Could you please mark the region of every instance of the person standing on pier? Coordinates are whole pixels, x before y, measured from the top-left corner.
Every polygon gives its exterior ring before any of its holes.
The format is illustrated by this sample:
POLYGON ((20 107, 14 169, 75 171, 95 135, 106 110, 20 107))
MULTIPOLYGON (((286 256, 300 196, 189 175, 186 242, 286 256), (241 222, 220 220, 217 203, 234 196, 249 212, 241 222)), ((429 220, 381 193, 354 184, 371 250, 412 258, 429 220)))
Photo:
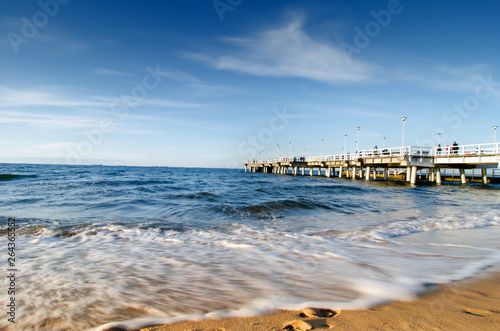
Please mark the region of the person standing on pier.
POLYGON ((456 141, 455 140, 452 146, 452 148, 453 154, 457 154, 458 153, 458 149, 459 149, 458 145, 456 141))
POLYGON ((442 145, 438 144, 437 153, 439 155, 441 155, 442 149, 441 150, 441 146, 442 145))

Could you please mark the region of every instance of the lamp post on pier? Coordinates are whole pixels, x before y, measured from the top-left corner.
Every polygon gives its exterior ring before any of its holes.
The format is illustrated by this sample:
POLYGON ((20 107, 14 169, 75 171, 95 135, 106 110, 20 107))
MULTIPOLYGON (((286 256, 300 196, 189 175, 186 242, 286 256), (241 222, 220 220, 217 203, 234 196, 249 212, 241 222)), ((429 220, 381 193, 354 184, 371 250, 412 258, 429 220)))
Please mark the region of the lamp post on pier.
POLYGON ((405 119, 406 121, 407 117, 401 117, 402 121, 403 121, 402 136, 402 151, 403 151, 405 144, 404 146, 405 134, 405 119))
POLYGON ((496 131, 498 127, 499 126, 494 125, 496 126, 493 126, 494 132, 494 142, 496 145, 497 142, 497 138, 496 140, 497 135, 496 137, 496 131))
POLYGON ((321 161, 323 161, 323 139, 321 139, 321 161))
POLYGON ((358 126, 356 127, 357 131, 357 135, 356 148, 356 155, 359 151, 359 134, 360 126, 358 126))
POLYGON ((289 143, 289 160, 291 157, 291 140, 289 143))
POLYGON ((441 133, 437 133, 438 137, 438 145, 440 145, 440 141, 441 133))
POLYGON ((347 145, 346 141, 347 137, 347 134, 344 134, 344 157, 346 157, 347 153, 346 147, 347 145))
POLYGON ((277 158, 279 162, 279 144, 277 144, 277 158))
POLYGON ((386 145, 386 137, 383 137, 383 149, 385 149, 386 145))

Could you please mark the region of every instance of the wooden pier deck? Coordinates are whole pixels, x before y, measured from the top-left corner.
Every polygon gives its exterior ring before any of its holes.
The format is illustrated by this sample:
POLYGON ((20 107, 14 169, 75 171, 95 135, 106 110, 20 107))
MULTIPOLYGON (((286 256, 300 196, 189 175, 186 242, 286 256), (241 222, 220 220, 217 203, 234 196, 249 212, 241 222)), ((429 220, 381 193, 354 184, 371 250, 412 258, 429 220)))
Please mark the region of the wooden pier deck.
POLYGON ((487 184, 495 174, 495 169, 500 168, 500 160, 499 143, 489 144, 459 145, 455 149, 451 148, 447 151, 442 151, 435 147, 422 147, 410 146, 380 149, 363 150, 353 154, 348 153, 344 154, 301 157, 288 156, 265 160, 249 160, 244 163, 245 171, 267 173, 297 175, 306 175, 306 169, 310 176, 317 175, 331 177, 372 180, 381 179, 400 178, 404 173, 404 179, 414 185, 423 174, 427 180, 441 185, 448 169, 458 170, 460 180, 464 185, 467 181, 466 169, 474 177, 476 169, 480 169, 482 182, 487 184), (490 173, 490 179, 488 179, 488 169, 492 169, 490 173))

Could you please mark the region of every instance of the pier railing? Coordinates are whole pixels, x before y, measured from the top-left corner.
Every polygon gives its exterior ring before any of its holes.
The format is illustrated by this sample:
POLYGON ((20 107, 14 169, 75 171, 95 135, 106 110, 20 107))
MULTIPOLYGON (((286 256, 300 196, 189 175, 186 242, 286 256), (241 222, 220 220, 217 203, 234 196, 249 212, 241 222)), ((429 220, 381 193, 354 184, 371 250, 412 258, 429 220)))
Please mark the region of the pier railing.
POLYGON ((451 156, 466 156, 489 155, 500 155, 500 143, 486 143, 482 144, 463 145, 443 147, 430 147, 410 146, 362 150, 353 153, 337 154, 327 154, 316 156, 298 156, 282 157, 263 160, 247 160, 246 163, 251 164, 270 164, 284 162, 310 162, 341 161, 347 161, 361 159, 388 157, 427 156, 430 157, 451 156))
POLYGON ((443 147, 434 147, 432 156, 467 156, 490 155, 496 155, 500 154, 500 143, 488 143, 484 144, 463 145, 443 147))

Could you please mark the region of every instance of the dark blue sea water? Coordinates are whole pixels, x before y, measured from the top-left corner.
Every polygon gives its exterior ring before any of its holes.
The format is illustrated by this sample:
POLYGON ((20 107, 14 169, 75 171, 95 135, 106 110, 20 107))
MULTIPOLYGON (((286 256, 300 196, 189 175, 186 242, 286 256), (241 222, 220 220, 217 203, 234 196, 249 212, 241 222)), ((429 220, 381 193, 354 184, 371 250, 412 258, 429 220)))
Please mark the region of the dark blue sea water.
MULTIPOLYGON (((429 284, 448 282, 471 276, 500 262, 500 187, 496 185, 469 184, 427 185, 412 187, 396 182, 370 182, 318 177, 246 173, 242 170, 169 168, 1 164, 0 169, 0 215, 3 252, 2 267, 7 274, 7 218, 16 217, 17 323, 13 328, 4 316, 0 321, 0 328, 7 330, 85 330, 115 323, 131 328, 152 323, 162 323, 195 318, 257 314, 277 309, 297 309, 308 306, 338 309, 360 308, 395 299, 411 299, 429 284)), ((2 286, 1 302, 8 302, 6 286, 2 286)))

